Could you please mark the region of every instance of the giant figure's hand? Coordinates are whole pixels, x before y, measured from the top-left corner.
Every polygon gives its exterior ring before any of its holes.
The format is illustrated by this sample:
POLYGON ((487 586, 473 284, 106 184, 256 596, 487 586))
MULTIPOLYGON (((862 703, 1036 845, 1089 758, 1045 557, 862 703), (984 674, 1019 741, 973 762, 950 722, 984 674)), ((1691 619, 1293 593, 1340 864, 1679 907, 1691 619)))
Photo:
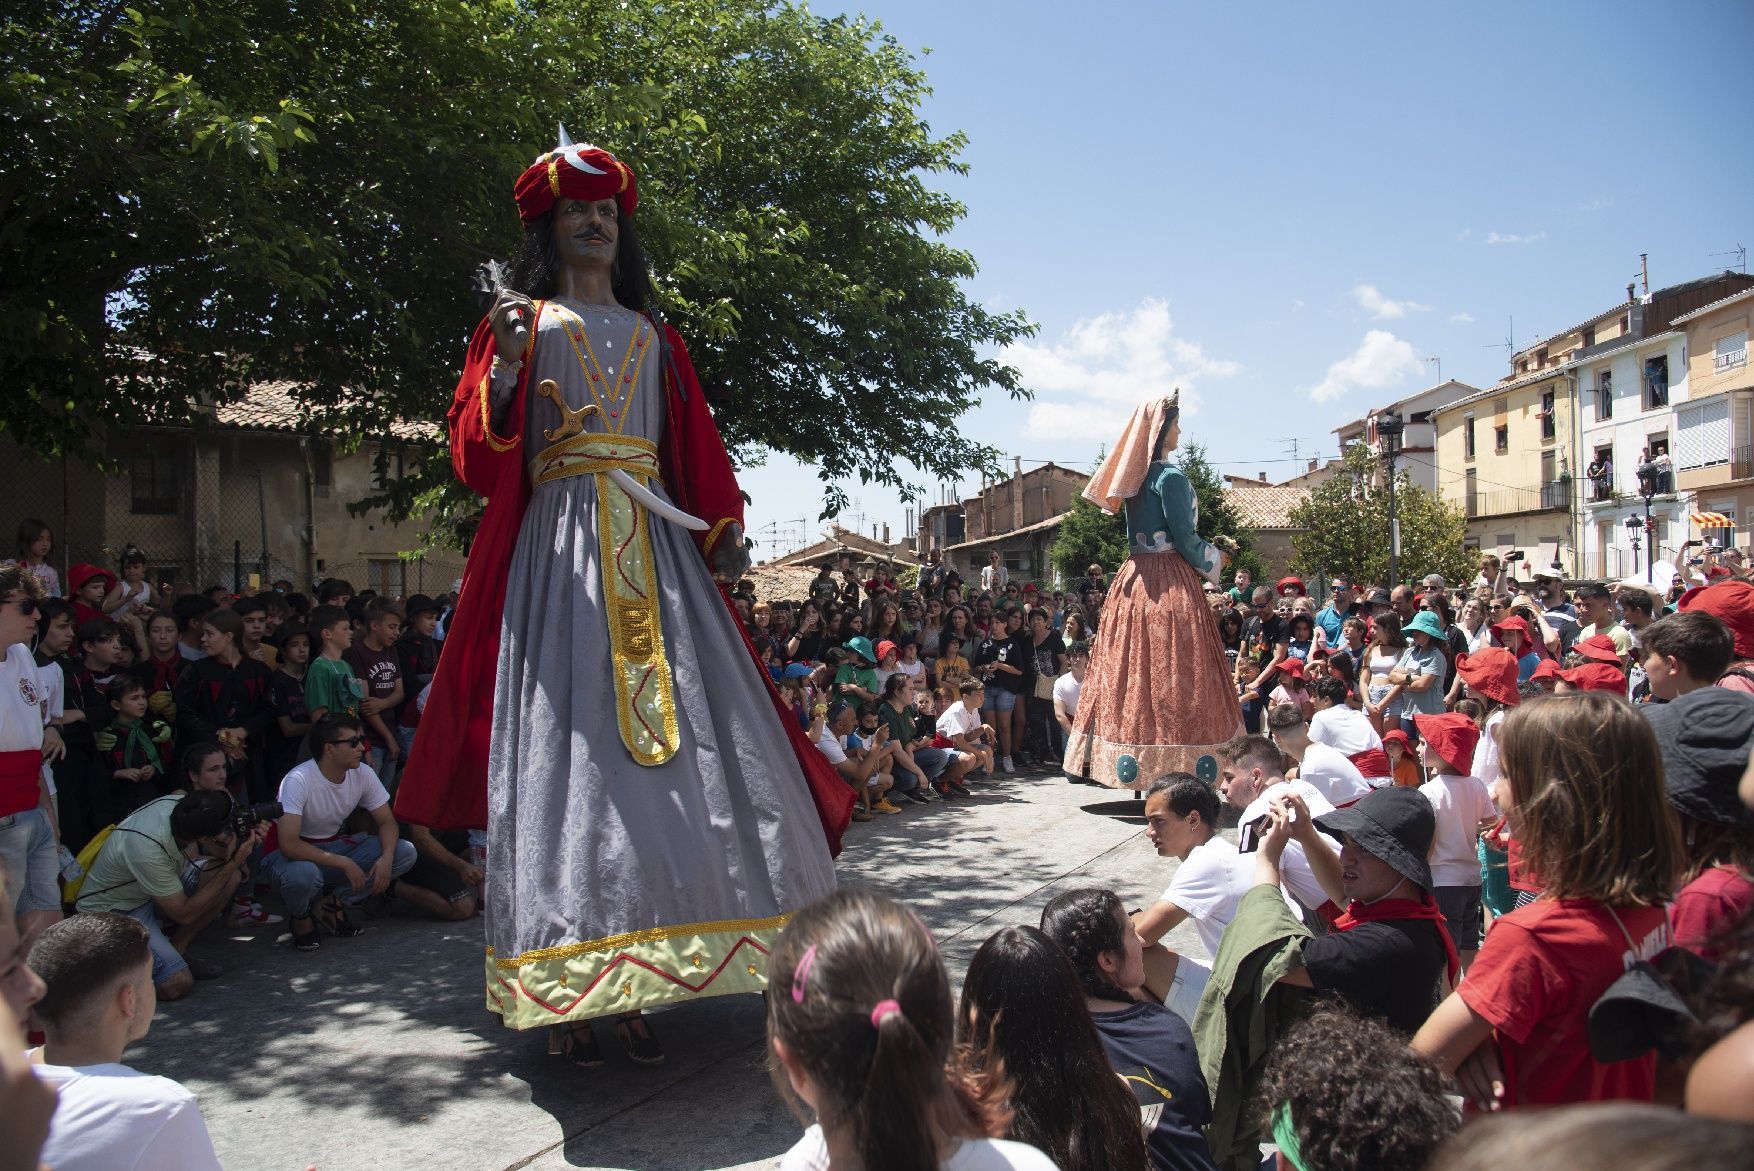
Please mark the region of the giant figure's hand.
POLYGON ((536 319, 535 305, 528 296, 505 289, 498 294, 488 314, 490 328, 494 337, 499 358, 507 362, 516 362, 523 356, 529 331, 536 319))
POLYGON ((747 573, 751 564, 751 559, 741 526, 733 521, 727 527, 714 548, 711 560, 712 568, 716 579, 733 584, 747 573))

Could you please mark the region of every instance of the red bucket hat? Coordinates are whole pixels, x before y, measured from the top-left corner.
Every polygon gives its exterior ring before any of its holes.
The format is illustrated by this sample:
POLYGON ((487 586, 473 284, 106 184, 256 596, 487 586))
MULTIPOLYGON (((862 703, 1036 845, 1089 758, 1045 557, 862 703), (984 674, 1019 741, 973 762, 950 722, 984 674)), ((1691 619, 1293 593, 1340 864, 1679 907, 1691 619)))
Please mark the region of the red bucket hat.
POLYGON ((1480 737, 1480 730, 1469 717, 1460 713, 1445 713, 1435 715, 1415 714, 1415 722, 1419 732, 1437 755, 1459 773, 1466 774, 1471 772, 1474 751, 1480 737))
POLYGON ((899 654, 899 648, 895 642, 888 640, 881 640, 876 645, 877 660, 880 662, 890 654, 899 654))
POLYGON ((1502 641, 1504 630, 1517 630, 1522 636, 1525 643, 1531 641, 1529 626, 1523 618, 1514 615, 1490 626, 1490 631, 1502 641))
POLYGON ((1283 597, 1288 594, 1305 595, 1306 589, 1303 580, 1295 576, 1287 576, 1280 579, 1276 585, 1276 592, 1283 597))
POLYGON ((637 205, 637 188, 634 173, 631 168, 600 147, 573 143, 562 125, 557 147, 540 155, 520 176, 513 187, 521 218, 527 225, 551 210, 559 199, 595 200, 614 198, 625 216, 632 217, 637 205))
POLYGON ((1398 743, 1404 753, 1410 751, 1410 742, 1406 733, 1397 727, 1383 734, 1382 741, 1385 746, 1392 742, 1398 743))
POLYGON ((1530 681, 1551 680, 1556 680, 1560 678, 1562 673, 1557 663, 1549 659, 1542 659, 1536 666, 1530 676, 1530 681))
POLYGON ((1621 661, 1620 655, 1611 638, 1604 634, 1597 634, 1576 643, 1572 649, 1580 655, 1595 662, 1618 665, 1621 661))
POLYGON ((75 594, 93 578, 103 578, 106 594, 116 588, 117 579, 111 571, 90 563, 79 563, 70 568, 68 580, 71 591, 75 594))
POLYGON ((1624 696, 1627 689, 1627 676, 1618 666, 1596 662, 1589 662, 1570 669, 1560 669, 1557 675, 1573 688, 1584 691, 1601 691, 1618 693, 1624 696))
POLYGON ((1521 699, 1518 689, 1519 664, 1516 657, 1505 647, 1484 647, 1471 655, 1457 655, 1456 669, 1465 683, 1478 693, 1493 701, 1507 705, 1516 705, 1521 699))
POLYGON ((1754 585, 1741 581, 1727 581, 1688 591, 1677 604, 1680 611, 1698 609, 1719 618, 1730 628, 1734 638, 1734 654, 1739 659, 1754 659, 1754 585))

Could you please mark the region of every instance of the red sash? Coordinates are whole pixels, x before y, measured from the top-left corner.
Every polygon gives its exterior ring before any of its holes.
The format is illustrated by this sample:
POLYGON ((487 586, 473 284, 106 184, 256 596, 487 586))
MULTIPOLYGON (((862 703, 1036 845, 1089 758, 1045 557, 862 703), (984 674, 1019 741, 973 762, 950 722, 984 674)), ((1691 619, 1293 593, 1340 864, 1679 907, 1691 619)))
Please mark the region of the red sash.
POLYGON ((39 804, 40 782, 40 770, 43 758, 41 749, 24 749, 0 752, 0 816, 10 816, 34 809, 39 804))
POLYGON ((1446 919, 1430 895, 1425 895, 1421 900, 1403 899, 1382 900, 1370 905, 1352 900, 1347 908, 1332 924, 1335 931, 1345 932, 1367 922, 1401 920, 1423 920, 1437 923, 1446 954, 1446 961, 1450 986, 1454 986, 1459 970, 1459 956, 1445 924, 1446 919))
POLYGON ((1385 752, 1380 746, 1353 754, 1348 758, 1359 770, 1362 776, 1368 779, 1375 778, 1391 778, 1392 772, 1385 752))

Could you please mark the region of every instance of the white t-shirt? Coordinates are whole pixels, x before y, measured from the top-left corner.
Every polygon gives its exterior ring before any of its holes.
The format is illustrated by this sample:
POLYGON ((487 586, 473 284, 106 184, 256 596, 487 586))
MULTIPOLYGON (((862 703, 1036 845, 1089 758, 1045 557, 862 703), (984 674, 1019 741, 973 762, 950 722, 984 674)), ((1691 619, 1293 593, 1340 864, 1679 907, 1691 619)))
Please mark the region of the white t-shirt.
MULTIPOLYGON (((1280 860, 1280 871, 1283 888, 1305 906, 1314 910, 1329 900, 1315 877, 1301 843, 1294 840, 1287 844, 1280 860)), ((1332 811, 1334 806, 1319 789, 1300 778, 1284 780, 1268 787, 1241 813, 1240 824, 1245 825, 1266 815, 1272 798, 1281 793, 1292 792, 1303 798, 1313 818, 1332 811)))
POLYGON ((171 1079, 144 1074, 118 1062, 79 1067, 39 1064, 32 1067, 39 1078, 58 1089, 58 1101, 40 1161, 60 1171, 221 1171, 194 1094, 171 1079))
POLYGON ((119 621, 139 607, 150 605, 152 593, 150 585, 144 581, 136 583, 120 582, 125 598, 116 609, 107 616, 119 621))
POLYGON ((1497 811, 1483 783, 1478 777, 1441 774, 1419 788, 1433 806, 1436 818, 1435 836, 1428 857, 1434 884, 1439 887, 1477 887, 1482 885, 1482 873, 1476 850, 1477 829, 1482 821, 1496 817, 1497 811))
MULTIPOLYGON (((978 1139, 964 1141, 951 1156, 940 1163, 940 1171, 1056 1171, 1055 1164, 1039 1150, 1029 1145, 1008 1140, 978 1139)), ((825 1141, 819 1125, 813 1124, 783 1157, 779 1166, 781 1171, 828 1171, 830 1163, 825 1141)))
MULTIPOLYGON (((28 647, 22 643, 14 643, 0 662, 0 751, 19 751, 41 748, 47 701, 42 676, 28 647)), ((62 670, 51 663, 47 669, 60 678, 62 670)))
POLYGON ((1053 696, 1069 718, 1075 715, 1081 694, 1082 683, 1069 671, 1056 679, 1053 686, 1053 696))
POLYGON ((847 758, 844 749, 844 741, 833 734, 829 726, 825 723, 823 733, 815 742, 817 748, 831 764, 836 765, 846 762, 847 758))
POLYGON ((1499 737, 1507 712, 1501 708, 1492 713, 1485 722, 1473 756, 1471 775, 1478 778, 1489 789, 1501 774, 1499 737))
POLYGON ((316 761, 312 760, 296 766, 281 782, 278 798, 286 813, 301 815, 301 837, 310 840, 323 839, 339 835, 346 819, 356 808, 374 810, 388 803, 389 796, 374 770, 364 763, 349 771, 340 785, 330 782, 321 772, 316 761))
POLYGON ((979 713, 969 711, 961 700, 947 708, 937 721, 936 726, 937 733, 952 740, 957 735, 971 736, 979 731, 982 723, 979 713))
POLYGON ((1381 738, 1364 714, 1341 703, 1317 712, 1310 720, 1308 734, 1313 743, 1333 748, 1346 757, 1381 747, 1381 738))
POLYGON ((1253 884, 1254 856, 1240 854, 1235 845, 1216 835, 1196 848, 1178 865, 1162 898, 1184 911, 1193 921, 1200 938, 1210 958, 1217 955, 1224 931, 1234 917, 1239 902, 1253 884))
POLYGON ((1325 744, 1312 742, 1305 750, 1299 765, 1299 778, 1318 789, 1333 807, 1354 801, 1372 790, 1356 765, 1352 763, 1346 754, 1325 744))

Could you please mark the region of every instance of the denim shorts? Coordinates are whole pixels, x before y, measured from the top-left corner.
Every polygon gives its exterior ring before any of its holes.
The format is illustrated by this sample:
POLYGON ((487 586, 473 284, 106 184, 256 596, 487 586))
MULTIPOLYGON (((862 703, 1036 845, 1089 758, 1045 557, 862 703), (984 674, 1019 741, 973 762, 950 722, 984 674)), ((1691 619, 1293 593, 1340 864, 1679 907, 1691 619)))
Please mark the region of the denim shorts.
POLYGON ((982 707, 982 711, 996 711, 1002 713, 1008 713, 1014 710, 1018 699, 1018 693, 1002 690, 990 684, 985 688, 985 696, 982 707))
POLYGON ((913 756, 914 761, 929 780, 934 781, 946 770, 953 756, 953 750, 928 747, 914 749, 913 756))
MULTIPOLYGON (((185 957, 179 953, 165 934, 160 924, 156 905, 150 898, 147 902, 124 913, 140 922, 147 930, 152 961, 152 980, 155 985, 162 985, 188 967, 185 957)), ((201 871, 192 865, 185 867, 181 877, 185 894, 193 896, 197 888, 201 871)))
POLYGON ((61 901, 58 879, 60 865, 56 839, 46 813, 39 807, 0 818, 0 871, 4 874, 7 889, 14 901, 15 914, 60 909, 61 901))

